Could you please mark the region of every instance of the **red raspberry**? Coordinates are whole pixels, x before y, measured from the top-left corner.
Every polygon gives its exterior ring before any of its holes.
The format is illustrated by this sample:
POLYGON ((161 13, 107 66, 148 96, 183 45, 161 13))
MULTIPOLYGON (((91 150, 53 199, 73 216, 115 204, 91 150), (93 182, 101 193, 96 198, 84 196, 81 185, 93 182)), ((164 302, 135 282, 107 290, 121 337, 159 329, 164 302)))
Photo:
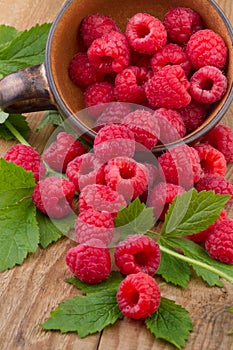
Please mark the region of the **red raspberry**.
POLYGON ((195 101, 202 103, 212 103, 220 100, 225 93, 227 88, 227 79, 225 75, 217 68, 213 66, 205 66, 196 71, 190 79, 190 93, 195 101))
POLYGON ((156 220, 164 220, 169 206, 175 198, 177 195, 181 194, 186 190, 182 187, 171 183, 160 182, 150 191, 149 195, 148 206, 153 208, 153 210, 154 216, 156 220))
POLYGON ((129 317, 135 319, 144 319, 155 312, 158 308, 160 303, 160 290, 158 285, 154 278, 142 272, 138 272, 137 274, 132 274, 127 276, 121 283, 118 290, 117 295, 118 305, 124 316, 129 317))
POLYGON ((209 254, 211 258, 221 261, 223 263, 229 264, 233 264, 233 220, 229 218, 225 218, 227 219, 223 220, 216 225, 214 227, 211 233, 207 238, 205 243, 205 247, 209 254))
POLYGON ((205 174, 218 175, 225 175, 226 171, 226 161, 224 155, 219 151, 210 145, 208 144, 201 143, 199 144, 194 146, 195 149, 198 153, 200 159, 201 165, 202 168, 205 174))
POLYGON ((226 210, 222 210, 218 219, 211 225, 206 229, 199 232, 200 233, 192 234, 185 237, 193 241, 198 243, 200 242, 204 242, 207 238, 209 234, 211 234, 214 228, 217 224, 223 220, 225 220, 227 216, 226 210))
POLYGON ((167 34, 164 26, 160 20, 146 13, 138 13, 129 19, 126 28, 126 36, 128 40, 131 47, 136 51, 143 54, 153 54, 160 49, 166 44, 167 38, 167 34))
POLYGON ((94 152, 99 160, 104 163, 110 159, 118 156, 122 156, 133 157, 135 150, 135 141, 133 132, 127 127, 123 125, 119 125, 115 124, 116 125, 108 125, 101 128, 97 134, 94 141, 94 152))
POLYGON ((166 144, 172 142, 181 138, 186 134, 186 128, 184 122, 179 113, 179 112, 171 109, 161 108, 160 108, 155 111, 153 116, 157 121, 159 127, 160 133, 160 142, 164 144, 166 144))
POLYGON ((233 162, 233 132, 231 128, 225 125, 220 124, 212 129, 203 139, 202 142, 206 142, 210 144, 212 146, 220 151, 224 155, 227 162, 227 163, 232 162, 233 162))
POLYGON ((115 101, 114 88, 112 84, 107 82, 98 82, 88 86, 84 93, 84 101, 85 105, 88 109, 88 113, 95 119, 97 119, 102 112, 103 112, 106 107, 106 103, 109 103, 115 101))
POLYGON ((75 247, 69 249, 66 255, 66 263, 71 272, 75 275, 82 281, 89 284, 95 284, 101 282, 106 279, 109 275, 111 270, 111 259, 110 254, 108 249, 104 243, 98 239, 92 239, 82 244, 80 244, 75 247))
POLYGON ((81 155, 87 152, 87 150, 84 145, 71 134, 69 134, 66 132, 59 132, 56 137, 56 141, 52 142, 49 146, 44 152, 43 157, 47 164, 54 170, 60 172, 65 172, 68 164, 76 157, 81 155))
POLYGON ((139 144, 144 146, 150 150, 151 149, 155 146, 158 140, 160 133, 160 132, 157 120, 154 117, 149 111, 141 110, 138 109, 130 113, 124 118, 122 123, 128 127, 129 129, 133 131, 135 140, 139 144))
POLYGON ((167 65, 159 70, 145 85, 145 91, 147 98, 149 102, 152 107, 157 108, 161 107, 175 109, 187 106, 191 102, 191 97, 188 91, 190 84, 182 67, 178 65, 167 65))
POLYGON ((80 194, 79 199, 79 208, 80 212, 85 210, 92 209, 99 211, 103 211, 106 212, 111 213, 113 217, 115 216, 122 206, 126 208, 127 204, 123 196, 109 187, 105 185, 95 184, 91 184, 93 185, 88 185, 84 188, 80 194))
POLYGON ((66 171, 66 175, 69 180, 74 184, 77 192, 79 192, 86 186, 92 184, 105 184, 104 175, 104 168, 101 164, 96 158, 94 154, 90 153, 86 153, 73 159, 68 165, 66 171))
POLYGON ((199 192, 204 190, 207 191, 213 191, 217 194, 226 194, 231 196, 228 202, 228 204, 232 203, 233 197, 233 184, 224 177, 225 176, 217 175, 207 174, 199 180, 197 184, 196 183, 196 188, 199 192))
POLYGON ((164 174, 166 181, 184 187, 185 189, 189 189, 194 186, 192 185, 199 181, 203 173, 200 163, 200 159, 198 153, 194 148, 189 146, 185 144, 180 144, 169 149, 158 158, 158 160, 164 174))
POLYGON ((228 50, 226 45, 224 41, 220 35, 209 29, 204 29, 198 31, 191 36, 187 44, 186 48, 186 52, 194 68, 198 69, 205 66, 214 66, 218 68, 218 69, 222 69, 225 65, 228 54, 228 50))
POLYGON ((95 124, 95 129, 98 130, 102 127, 106 125, 113 124, 121 124, 124 117, 128 114, 133 111, 133 107, 128 103, 120 102, 116 101, 118 102, 112 102, 108 104, 102 113, 97 120, 95 124))
POLYGON ((32 195, 32 198, 37 208, 43 213, 47 215, 52 218, 61 218, 68 215, 71 211, 72 203, 75 193, 75 188, 74 184, 67 180, 55 176, 51 176, 37 182, 32 195))
POLYGON ((156 73, 163 67, 169 64, 170 65, 179 65, 182 67, 188 77, 191 69, 191 63, 188 58, 187 55, 180 46, 176 44, 171 43, 166 45, 161 49, 161 50, 154 54, 151 60, 151 64, 152 70, 156 73))
POLYGON ((141 68, 134 66, 129 66, 121 72, 116 75, 115 82, 115 87, 114 91, 116 98, 118 101, 134 103, 140 104, 146 101, 146 97, 144 89, 144 84, 149 80, 149 74, 147 69, 143 67, 141 68))
POLYGON ((88 48, 92 43, 95 39, 99 38, 105 34, 109 33, 111 31, 120 31, 118 27, 112 18, 102 14, 93 14, 87 16, 82 20, 80 28, 80 33, 83 40, 84 45, 88 48))
POLYGON ((34 178, 36 182, 41 178, 43 178, 46 172, 46 168, 42 160, 40 155, 35 149, 30 146, 21 144, 15 144, 17 145, 13 145, 10 149, 8 149, 4 156, 4 159, 9 162, 11 162, 19 166, 21 166, 27 171, 32 171, 34 178))
POLYGON ((93 41, 87 52, 88 57, 91 63, 99 72, 106 73, 120 72, 129 65, 130 55, 130 49, 125 35, 116 31, 112 31, 93 41))
POLYGON ((190 38, 191 35, 197 31, 203 28, 201 18, 199 14, 190 8, 180 7, 174 7, 167 12, 164 17, 164 25, 167 31, 168 37, 171 41, 177 43, 182 44, 186 44, 190 38))
POLYGON ((145 236, 141 234, 135 234, 127 236, 122 242, 121 240, 117 245, 114 255, 115 262, 121 273, 127 275, 142 272, 146 273, 152 276, 156 273, 160 263, 161 255, 159 245, 153 240, 149 237, 145 236))
POLYGON ((153 56, 145 54, 141 54, 137 52, 132 49, 131 52, 131 57, 130 64, 134 66, 140 67, 140 68, 144 67, 145 68, 149 71, 151 71, 151 57, 153 56))
POLYGON ((196 130, 204 121, 206 117, 207 113, 207 111, 205 105, 197 102, 198 101, 192 100, 187 106, 179 109, 179 112, 184 122, 186 129, 187 133, 191 133, 191 132, 196 130))
POLYGON ((71 79, 75 84, 81 87, 86 87, 96 82, 99 82, 104 80, 104 74, 96 71, 96 70, 90 63, 87 54, 82 52, 78 52, 72 59, 69 65, 68 72, 71 79))
POLYGON ((104 169, 105 175, 105 179, 107 186, 108 186, 122 195, 127 200, 131 200, 139 196, 146 190, 148 183, 148 170, 143 164, 139 163, 132 159, 127 157, 117 157, 110 160, 107 164, 104 169))
POLYGON ((110 213, 97 211, 93 209, 89 209, 81 212, 78 216, 76 220, 75 227, 76 238, 78 243, 83 243, 93 238, 99 239, 107 245, 111 242, 114 232, 114 223, 112 215, 110 213))

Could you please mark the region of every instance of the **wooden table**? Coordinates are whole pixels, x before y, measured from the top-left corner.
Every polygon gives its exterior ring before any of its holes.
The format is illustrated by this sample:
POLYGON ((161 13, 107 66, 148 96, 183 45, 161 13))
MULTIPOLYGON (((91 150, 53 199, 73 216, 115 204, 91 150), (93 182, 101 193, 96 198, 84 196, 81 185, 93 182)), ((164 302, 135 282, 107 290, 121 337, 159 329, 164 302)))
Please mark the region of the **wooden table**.
MULTIPOLYGON (((100 334, 95 334, 84 339, 80 339, 76 334, 62 334, 58 332, 44 332, 38 325, 48 318, 51 310, 57 307, 58 303, 77 294, 76 288, 64 282, 65 278, 71 276, 65 264, 65 255, 67 251, 73 244, 69 239, 64 238, 44 250, 39 248, 35 254, 30 254, 23 264, 1 274, 0 279, 0 349, 5 350, 25 349, 30 350, 69 350, 73 349, 84 350, 150 350, 174 349, 172 346, 160 340, 156 340, 142 325, 142 323, 127 319, 118 322, 113 326, 109 327, 100 334)), ((189 310, 194 324, 194 329, 185 347, 186 350, 226 350, 233 349, 233 336, 228 335, 227 331, 233 327, 233 314, 228 312, 229 307, 233 305, 233 286, 224 281, 224 288, 209 288, 195 276, 186 290, 167 285, 163 287, 163 295, 174 300, 189 310)), ((0 24, 6 24, 14 26, 19 30, 28 29, 36 23, 52 22, 64 0, 0 0, 0 24)), ((31 132, 28 140, 40 153, 52 130, 50 126, 46 127, 40 133, 34 131, 43 113, 35 113, 28 116, 31 132)), ((233 9, 231 0, 216 0, 233 23, 233 9)), ((222 121, 233 128, 233 103, 222 121)), ((0 155, 1 157, 14 142, 0 139, 0 155)), ((233 166, 229 166, 227 173, 227 179, 233 179, 233 166)))

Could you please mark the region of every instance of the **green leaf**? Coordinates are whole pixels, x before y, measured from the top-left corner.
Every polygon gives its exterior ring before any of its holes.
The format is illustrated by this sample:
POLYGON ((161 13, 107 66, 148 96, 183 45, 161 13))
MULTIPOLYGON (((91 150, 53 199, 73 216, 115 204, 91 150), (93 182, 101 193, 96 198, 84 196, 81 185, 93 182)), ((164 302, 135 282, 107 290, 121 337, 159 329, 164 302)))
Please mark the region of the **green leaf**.
POLYGON ((9 114, 4 112, 5 111, 0 110, 0 124, 4 123, 7 118, 8 118, 9 114))
POLYGON ((17 264, 21 264, 26 257, 29 252, 35 252, 38 246, 39 239, 39 235, 38 228, 35 216, 35 207, 30 197, 22 200, 17 204, 8 206, 8 207, 0 209, 0 271, 3 271, 7 269, 11 268, 17 264))
POLYGON ((122 314, 119 309, 116 297, 116 291, 110 291, 109 290, 96 293, 92 293, 82 297, 76 296, 61 303, 57 309, 51 312, 50 318, 40 326, 46 330, 59 330, 63 333, 72 332, 77 332, 81 338, 86 337, 87 335, 102 331, 107 326, 115 323, 120 318, 122 318, 122 314))
POLYGON ((37 131, 38 131, 47 125, 61 126, 60 125, 65 122, 64 121, 62 117, 58 111, 46 111, 44 114, 44 115, 36 130, 37 131))
POLYGON ((12 72, 23 68, 41 63, 44 61, 45 50, 48 34, 51 24, 45 23, 41 25, 37 24, 29 30, 22 31, 16 36, 13 39, 7 46, 0 51, 0 74, 6 75, 12 72))
POLYGON ((214 223, 219 217, 221 211, 223 210, 226 203, 229 199, 229 195, 224 195, 216 194, 212 191, 204 191, 198 192, 194 189, 191 190, 186 192, 185 191, 182 195, 178 195, 170 206, 166 216, 161 235, 167 237, 187 235, 197 233, 205 229, 210 225, 214 223))
MULTIPOLYGON (((17 130, 24 138, 27 138, 28 134, 29 134, 30 128, 28 125, 26 118, 26 117, 20 114, 13 114, 15 115, 10 114, 7 119, 17 130)), ((15 139, 15 137, 6 126, 5 124, 0 124, 0 137, 5 138, 3 139, 8 140, 15 139)), ((4 122, 6 120, 5 118, 4 122)))
POLYGON ((26 171, 20 166, 18 166, 11 162, 9 162, 1 158, 0 161, 0 208, 2 209, 7 208, 11 205, 18 204, 23 198, 27 197, 31 197, 35 185, 35 181, 32 172, 26 171))
POLYGON ((145 323, 147 327, 156 338, 164 339, 172 344, 179 349, 183 348, 188 337, 193 328, 191 319, 188 311, 179 305, 175 304, 175 302, 171 300, 165 298, 161 298, 161 302, 159 307, 157 311, 152 315, 145 320, 145 323))
MULTIPOLYGON (((164 252, 161 252, 161 261, 158 269, 156 273, 160 275, 164 278, 166 282, 170 282, 183 288, 186 288, 189 281, 190 280, 191 272, 189 265, 185 262, 178 259, 164 252)), ((166 242, 165 241, 160 239, 158 243, 164 245, 162 246, 167 246, 166 242)))
POLYGON ((67 282, 74 285, 76 287, 81 290, 83 294, 97 293, 103 291, 114 291, 116 292, 119 286, 119 285, 123 279, 123 276, 118 272, 116 272, 112 271, 110 275, 107 279, 102 282, 98 284, 92 285, 87 284, 79 280, 77 277, 67 278, 66 281, 67 282))
POLYGON ((187 239, 177 238, 170 238, 167 242, 168 244, 181 249, 184 253, 184 255, 192 259, 197 262, 197 263, 190 263, 198 275, 211 286, 223 286, 219 278, 220 277, 233 281, 233 265, 224 264, 209 257, 207 253, 202 247, 195 243, 187 239), (207 266, 204 269, 200 264, 198 265, 198 262, 203 263, 207 266))
POLYGON ((131 234, 140 233, 144 233, 152 227, 154 223, 153 208, 146 208, 145 204, 140 202, 140 198, 136 198, 135 200, 128 205, 128 207, 124 208, 118 212, 117 216, 114 220, 116 228, 121 234, 121 239, 124 239, 127 235, 131 234))
POLYGON ((1 26, 0 24, 0 51, 8 45, 11 41, 17 37, 19 33, 15 27, 14 29, 14 27, 2 24, 1 26))

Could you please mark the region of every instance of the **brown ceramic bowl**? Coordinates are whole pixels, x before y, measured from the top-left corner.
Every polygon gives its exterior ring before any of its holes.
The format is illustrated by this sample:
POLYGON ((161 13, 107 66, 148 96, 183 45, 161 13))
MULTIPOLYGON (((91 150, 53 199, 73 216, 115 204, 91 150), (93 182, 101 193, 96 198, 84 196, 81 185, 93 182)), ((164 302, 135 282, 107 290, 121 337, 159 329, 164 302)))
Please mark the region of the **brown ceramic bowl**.
MULTIPOLYGON (((3 79, 0 83, 0 108, 13 112, 52 109, 58 109, 65 118, 69 118, 75 126, 88 140, 93 141, 95 134, 91 120, 84 114, 77 112, 84 108, 83 97, 83 92, 76 86, 71 81, 68 74, 68 67, 71 60, 74 55, 79 49, 79 43, 77 39, 77 35, 80 24, 84 17, 91 14, 100 13, 112 17, 124 33, 126 25, 128 19, 138 12, 147 12, 162 20, 165 14, 170 8, 179 6, 184 7, 190 7, 199 13, 202 17, 204 26, 213 30, 220 34, 227 44, 229 51, 229 56, 226 68, 226 73, 228 81, 228 88, 226 93, 220 102, 216 103, 213 107, 204 123, 196 130, 188 135, 172 144, 154 147, 154 152, 160 152, 166 149, 166 147, 182 142, 190 144, 199 138, 211 129, 221 120, 229 106, 233 97, 232 80, 233 82, 233 54, 232 50, 233 32, 231 25, 223 12, 215 2, 211 0, 169 0, 165 1, 149 0, 111 0, 113 1, 103 0, 96 1, 90 0, 68 0, 62 8, 55 19, 49 34, 46 50, 45 62, 41 65, 28 70, 29 78, 25 79, 25 72, 18 73, 18 86, 21 86, 21 90, 14 92, 14 96, 9 97, 10 85, 10 80, 9 76, 3 79), (26 95, 25 92, 25 81, 26 79, 26 95)), ((15 82, 16 75, 12 74, 10 79, 15 82)))

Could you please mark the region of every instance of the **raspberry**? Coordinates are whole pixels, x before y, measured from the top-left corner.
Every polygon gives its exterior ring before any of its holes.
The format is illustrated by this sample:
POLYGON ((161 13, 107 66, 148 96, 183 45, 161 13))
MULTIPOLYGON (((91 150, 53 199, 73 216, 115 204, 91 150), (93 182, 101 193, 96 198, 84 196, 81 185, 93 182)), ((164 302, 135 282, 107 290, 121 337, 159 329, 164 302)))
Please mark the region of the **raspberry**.
POLYGON ((75 188, 74 184, 67 180, 55 176, 51 176, 37 182, 32 195, 32 198, 37 208, 43 213, 47 215, 52 218, 61 218, 68 215, 71 211, 72 203, 75 193, 75 188))
POLYGON ((227 88, 227 79, 225 75, 217 68, 213 66, 205 66, 196 71, 190 79, 190 93, 194 100, 201 103, 212 103, 220 100, 225 93, 227 88))
POLYGON ((190 38, 192 34, 199 30, 203 28, 201 18, 199 14, 190 8, 180 7, 174 7, 167 12, 164 17, 164 25, 167 31, 168 37, 171 41, 180 44, 186 44, 190 38))
POLYGON ((154 54, 152 58, 151 59, 151 64, 152 70, 156 73, 163 67, 169 64, 170 65, 180 65, 183 69, 188 77, 188 75, 191 69, 191 63, 188 58, 187 55, 180 46, 176 44, 171 43, 166 45, 161 49, 161 50, 154 54))
POLYGON ((217 175, 207 174, 199 180, 197 184, 196 183, 196 188, 199 192, 204 190, 208 191, 212 190, 213 191, 217 194, 225 194, 230 195, 230 200, 229 198, 228 204, 232 203, 233 197, 233 184, 224 177, 225 176, 217 175))
POLYGON ((65 172, 68 164, 76 157, 86 153, 87 151, 83 144, 72 135, 65 132, 59 132, 56 137, 56 141, 52 142, 47 149, 43 152, 43 157, 47 164, 54 170, 60 172, 65 172))
POLYGON ((34 178, 36 182, 40 179, 38 178, 43 178, 46 172, 46 170, 45 165, 44 165, 40 155, 35 149, 30 146, 21 144, 17 144, 15 145, 14 145, 5 153, 4 158, 6 161, 11 162, 19 166, 21 166, 27 171, 32 171, 34 178))
POLYGON ((118 101, 134 103, 140 104, 146 101, 146 97, 144 89, 144 85, 148 80, 149 76, 148 75, 148 71, 145 67, 140 68, 135 66, 129 66, 121 72, 116 75, 115 82, 115 87, 114 91, 116 98, 118 101))
POLYGON ((226 171, 226 161, 224 155, 219 151, 210 145, 208 144, 201 143, 199 144, 194 146, 195 149, 198 153, 200 159, 201 165, 202 168, 205 174, 218 175, 225 175, 226 171))
POLYGON ((112 18, 105 15, 99 14, 94 14, 86 16, 83 20, 82 20, 80 28, 80 33, 83 40, 84 45, 88 48, 92 43, 95 39, 99 38, 105 34, 109 33, 111 31, 119 31, 118 27, 112 18))
POLYGON ((103 112, 106 107, 106 103, 109 103, 115 101, 114 88, 112 84, 107 82, 98 82, 88 86, 84 93, 84 100, 85 106, 89 109, 88 112, 94 119, 97 119, 102 112, 103 112))
POLYGON ((94 152, 99 160, 104 163, 110 159, 118 156, 122 156, 133 157, 135 150, 135 144, 134 133, 127 127, 123 125, 108 125, 101 128, 97 134, 94 141, 94 152))
POLYGON ((146 13, 138 13, 129 19, 126 28, 126 36, 128 40, 131 47, 136 51, 143 54, 153 54, 165 45, 167 40, 167 34, 164 26, 160 20, 146 13))
POLYGON ((69 65, 68 72, 71 79, 75 84, 81 87, 86 87, 96 82, 100 82, 104 80, 104 74, 96 71, 96 70, 90 63, 87 54, 83 52, 78 52, 72 59, 69 65))
POLYGON ((205 135, 202 141, 202 142, 206 142, 210 144, 212 146, 217 149, 224 155, 227 162, 227 163, 232 162, 233 162, 233 132, 231 128, 225 125, 220 124, 212 129, 209 133, 205 135))
POLYGON ((157 121, 159 127, 160 133, 160 142, 164 144, 172 142, 181 138, 186 134, 186 128, 184 122, 179 113, 179 112, 171 109, 161 108, 160 108, 155 111, 153 116, 157 121))
POLYGON ((160 182, 150 191, 149 195, 148 206, 153 208, 153 210, 154 216, 156 220, 164 220, 169 206, 175 198, 177 195, 181 194, 186 190, 182 187, 171 183, 160 182))
POLYGON ((99 72, 106 73, 120 72, 129 65, 130 55, 130 50, 129 45, 126 38, 124 34, 116 31, 112 31, 93 41, 87 52, 88 57, 91 63, 99 72))
POLYGON ((128 275, 120 284, 117 294, 118 305, 124 316, 129 317, 135 319, 144 319, 155 312, 158 308, 160 303, 160 290, 158 285, 154 278, 142 272, 138 272, 140 273, 128 275))
POLYGON ((227 219, 223 220, 216 225, 214 227, 211 233, 207 238, 205 243, 205 247, 208 252, 211 258, 221 261, 223 263, 229 264, 233 264, 233 220, 229 218, 225 218, 227 219))
POLYGON ((130 200, 135 198, 141 195, 147 187, 148 183, 148 170, 143 164, 139 163, 132 159, 127 157, 117 157, 110 160, 107 164, 104 169, 105 175, 105 179, 107 186, 108 186, 122 195, 126 200, 130 200))
POLYGON ((187 106, 191 102, 191 97, 188 91, 190 84, 182 67, 178 65, 167 65, 160 69, 145 85, 145 91, 147 98, 149 102, 152 107, 157 108, 161 107, 175 109, 187 106))
POLYGON ((207 111, 204 104, 198 103, 197 101, 193 100, 187 105, 188 106, 179 109, 179 112, 184 122, 186 129, 187 133, 191 133, 191 132, 196 130, 204 121, 206 117, 207 113, 207 111))
POLYGON ((105 184, 104 175, 104 168, 96 158, 94 154, 90 153, 86 153, 73 159, 68 165, 66 171, 66 175, 69 180, 74 184, 77 192, 79 192, 86 186, 92 184, 105 184))
POLYGON ((154 117, 149 111, 141 110, 138 109, 130 113, 124 118, 122 123, 128 127, 134 134, 135 141, 140 144, 144 146, 150 150, 151 149, 155 146, 158 140, 160 133, 160 132, 157 120, 154 117))
POLYGON ((91 184, 93 185, 88 185, 84 188, 80 194, 79 199, 79 208, 80 212, 91 208, 98 211, 102 211, 106 212, 111 213, 113 218, 122 206, 126 208, 127 204, 123 196, 109 187, 105 185, 97 184, 91 184))
POLYGON ((124 117, 128 114, 133 111, 133 110, 132 106, 128 103, 120 102, 116 101, 118 102, 112 102, 106 105, 106 107, 97 120, 95 124, 95 129, 98 130, 102 127, 106 125, 113 124, 121 124, 124 117))
POLYGON ((81 212, 78 216, 76 220, 75 227, 76 238, 78 243, 83 243, 93 238, 99 239, 107 245, 111 242, 114 232, 114 222, 112 217, 110 213, 97 211, 93 209, 89 209, 81 212))
POLYGON ((200 163, 200 159, 198 153, 194 148, 189 146, 185 144, 180 144, 169 149, 158 158, 158 160, 164 174, 166 181, 183 187, 186 189, 190 189, 194 183, 198 182, 201 177, 203 173, 200 163))
POLYGON ((115 262, 121 273, 126 275, 133 274, 140 272, 146 273, 152 276, 156 273, 160 263, 161 255, 159 245, 153 240, 149 237, 145 236, 141 234, 134 234, 128 236, 122 241, 117 244, 114 255, 115 262))
POLYGON ((224 41, 220 35, 209 29, 204 29, 198 31, 191 36, 187 44, 186 48, 186 52, 194 68, 198 69, 205 66, 214 66, 218 68, 218 69, 222 69, 225 65, 228 54, 228 50, 226 45, 224 41))
POLYGON ((185 237, 193 241, 198 243, 200 242, 204 242, 207 238, 209 234, 211 234, 214 228, 217 224, 223 220, 225 220, 227 216, 227 214, 225 210, 222 210, 218 219, 211 225, 206 229, 199 232, 200 233, 192 234, 185 237))
POLYGON ((92 239, 82 244, 80 244, 75 247, 69 249, 66 255, 66 263, 71 272, 75 275, 82 281, 89 284, 95 284, 101 282, 106 279, 109 275, 111 270, 111 259, 109 251, 105 244, 101 241, 97 239, 92 239))

